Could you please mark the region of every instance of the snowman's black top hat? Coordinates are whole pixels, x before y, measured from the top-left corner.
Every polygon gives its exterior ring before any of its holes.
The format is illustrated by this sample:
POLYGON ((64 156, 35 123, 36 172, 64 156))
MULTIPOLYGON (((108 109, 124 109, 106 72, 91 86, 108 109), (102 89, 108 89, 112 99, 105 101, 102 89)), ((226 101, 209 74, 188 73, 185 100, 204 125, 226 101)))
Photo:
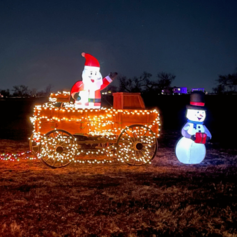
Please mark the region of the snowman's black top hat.
POLYGON ((187 107, 187 109, 203 110, 206 110, 205 103, 205 94, 201 91, 195 91, 190 94, 190 105, 185 106, 187 107))

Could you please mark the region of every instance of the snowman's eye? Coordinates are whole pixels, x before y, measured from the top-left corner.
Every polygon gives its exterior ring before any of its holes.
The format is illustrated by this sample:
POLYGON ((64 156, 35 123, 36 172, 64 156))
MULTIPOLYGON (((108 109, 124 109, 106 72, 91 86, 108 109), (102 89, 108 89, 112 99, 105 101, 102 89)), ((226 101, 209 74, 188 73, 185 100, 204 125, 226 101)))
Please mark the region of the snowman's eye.
POLYGON ((199 113, 199 112, 200 111, 196 112, 199 113))
POLYGON ((90 74, 91 75, 94 73, 91 71, 90 74))
POLYGON ((97 72, 95 72, 95 75, 97 75, 97 72))

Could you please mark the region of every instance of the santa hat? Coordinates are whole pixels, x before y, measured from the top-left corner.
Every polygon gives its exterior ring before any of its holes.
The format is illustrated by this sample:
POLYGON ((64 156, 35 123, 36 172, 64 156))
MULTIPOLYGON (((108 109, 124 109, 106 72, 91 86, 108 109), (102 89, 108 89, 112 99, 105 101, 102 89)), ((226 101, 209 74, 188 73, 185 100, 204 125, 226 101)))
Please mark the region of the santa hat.
POLYGON ((205 94, 201 91, 195 91, 190 94, 190 105, 185 106, 187 107, 187 109, 203 110, 206 110, 205 105, 205 94))
POLYGON ((84 53, 80 54, 84 57, 85 57, 85 68, 88 67, 95 67, 100 68, 100 65, 98 60, 93 56, 87 53, 82 52, 84 53))

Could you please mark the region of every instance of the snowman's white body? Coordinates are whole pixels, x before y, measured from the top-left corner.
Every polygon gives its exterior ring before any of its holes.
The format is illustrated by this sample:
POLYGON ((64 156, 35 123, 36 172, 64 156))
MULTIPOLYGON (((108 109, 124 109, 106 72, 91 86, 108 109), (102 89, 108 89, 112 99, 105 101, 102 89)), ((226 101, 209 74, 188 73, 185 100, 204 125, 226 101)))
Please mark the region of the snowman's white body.
POLYGON ((178 142, 175 149, 176 156, 181 163, 188 164, 197 164, 201 163, 204 159, 206 155, 206 149, 205 144, 200 143, 196 143, 191 139, 190 139, 192 135, 194 135, 199 132, 204 133, 206 133, 208 138, 211 138, 211 135, 209 131, 206 127, 206 126, 200 123, 196 124, 195 123, 200 121, 203 122, 205 118, 205 110, 202 117, 202 119, 198 119, 194 116, 194 112, 196 113, 197 111, 188 111, 187 116, 190 120, 190 118, 195 121, 193 123, 189 121, 185 125, 182 129, 182 134, 183 136, 178 142))
MULTIPOLYGON (((201 163, 204 159, 206 155, 206 148, 204 144, 195 143, 194 141, 189 138, 185 137, 182 137, 178 142, 175 149, 176 155, 179 161, 185 164, 196 164, 201 163)), ((182 130, 186 130, 187 133, 191 135, 195 135, 197 131, 198 130, 194 128, 194 124, 190 123, 186 123, 182 130)), ((204 130, 203 125, 197 125, 203 128, 200 129, 202 133, 204 130)))

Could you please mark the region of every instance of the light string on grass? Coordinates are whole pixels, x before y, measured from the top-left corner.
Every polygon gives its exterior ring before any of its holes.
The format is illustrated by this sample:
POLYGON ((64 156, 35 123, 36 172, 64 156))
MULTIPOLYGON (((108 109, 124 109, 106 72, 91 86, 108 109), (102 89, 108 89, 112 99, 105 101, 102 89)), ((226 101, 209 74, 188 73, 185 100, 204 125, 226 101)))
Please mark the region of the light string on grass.
POLYGON ((6 152, 8 153, 1 153, 0 156, 0 160, 7 161, 12 161, 29 160, 36 160, 39 158, 35 155, 33 155, 31 151, 25 151, 27 152, 12 153, 6 152))

